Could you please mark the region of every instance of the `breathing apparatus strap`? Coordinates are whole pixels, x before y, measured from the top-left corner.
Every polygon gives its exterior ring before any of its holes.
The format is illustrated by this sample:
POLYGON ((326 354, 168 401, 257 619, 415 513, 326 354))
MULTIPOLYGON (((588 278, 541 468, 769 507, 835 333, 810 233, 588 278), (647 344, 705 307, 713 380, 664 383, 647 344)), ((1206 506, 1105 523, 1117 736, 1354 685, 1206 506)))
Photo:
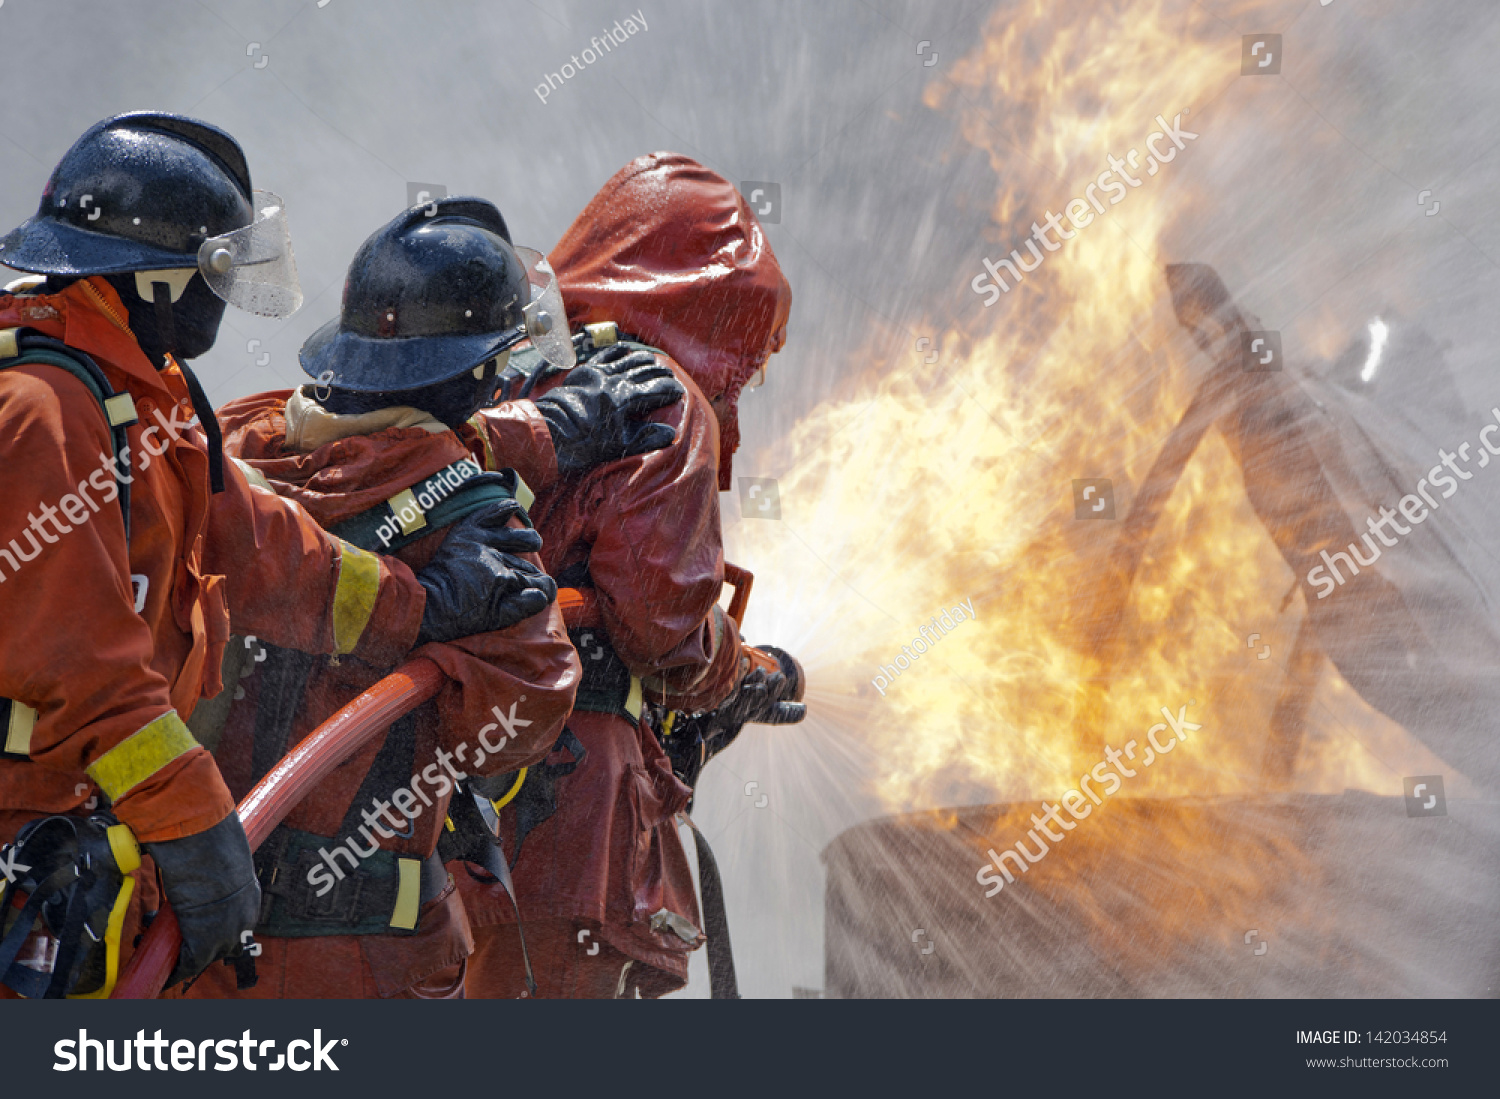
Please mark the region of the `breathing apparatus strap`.
POLYGON ((122 513, 127 545, 130 538, 130 483, 121 472, 130 463, 120 461, 128 445, 126 429, 138 422, 133 401, 129 392, 116 392, 100 368, 88 355, 57 340, 24 328, 0 329, 0 370, 27 364, 49 365, 67 371, 89 390, 103 410, 110 431, 114 454, 113 466, 117 487, 117 499, 122 513))
POLYGON ((119 973, 119 951, 124 922, 134 890, 133 872, 140 867, 140 849, 128 827, 107 816, 80 818, 65 815, 39 819, 26 826, 9 850, 12 869, 0 893, 0 983, 27 998, 107 998, 119 973), (49 970, 17 959, 24 944, 37 941, 57 943, 49 970), (61 895, 65 895, 60 914, 52 906, 50 920, 41 919, 41 913, 61 895), (69 985, 92 981, 98 985, 92 992, 75 993, 69 985), (17 911, 13 901, 22 888, 30 889, 25 904, 17 911), (98 947, 87 946, 85 933, 98 947))

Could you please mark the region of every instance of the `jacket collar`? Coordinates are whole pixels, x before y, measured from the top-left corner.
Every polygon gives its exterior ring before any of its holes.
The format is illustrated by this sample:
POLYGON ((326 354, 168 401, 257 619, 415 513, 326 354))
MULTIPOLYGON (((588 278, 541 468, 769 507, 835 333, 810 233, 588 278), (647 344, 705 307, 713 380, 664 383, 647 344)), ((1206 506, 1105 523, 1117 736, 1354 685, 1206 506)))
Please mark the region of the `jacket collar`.
MULTIPOLYGON (((129 378, 131 389, 152 388, 166 392, 174 402, 180 396, 148 360, 128 326, 128 313, 118 294, 104 278, 96 276, 78 280, 54 295, 24 294, 0 297, 0 327, 25 326, 57 339, 95 359, 106 372, 129 378)), ((174 365, 164 371, 174 378, 179 374, 174 365)))

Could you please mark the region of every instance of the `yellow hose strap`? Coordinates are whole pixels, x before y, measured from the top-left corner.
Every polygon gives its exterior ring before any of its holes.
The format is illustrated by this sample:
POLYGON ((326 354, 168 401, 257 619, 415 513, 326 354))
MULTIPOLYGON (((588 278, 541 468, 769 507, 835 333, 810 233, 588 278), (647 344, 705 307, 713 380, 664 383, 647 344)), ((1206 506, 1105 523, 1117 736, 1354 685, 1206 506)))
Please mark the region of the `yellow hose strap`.
MULTIPOLYGON (((104 939, 105 953, 105 979, 101 987, 92 993, 69 995, 68 999, 110 999, 119 975, 120 946, 123 927, 135 886, 135 880, 127 875, 122 883, 107 921, 104 939)), ((111 841, 113 847, 113 835, 111 841)))
POLYGON ((501 799, 492 801, 493 806, 497 812, 510 802, 519 792, 526 778, 528 768, 522 767, 519 772, 516 779, 509 791, 501 799))
POLYGON ((420 906, 421 880, 421 870, 422 860, 410 858, 398 858, 399 881, 397 899, 389 923, 390 927, 401 930, 412 930, 416 928, 420 906))
POLYGON ((128 791, 148 779, 180 756, 200 746, 176 711, 168 711, 111 749, 87 768, 87 774, 112 801, 117 801, 128 791))
POLYGON ((141 856, 139 844, 129 826, 122 824, 116 824, 108 828, 106 834, 116 863, 122 874, 129 875, 141 866, 141 856))
POLYGON ((137 423, 139 418, 135 407, 132 395, 126 391, 105 399, 103 407, 111 427, 118 427, 124 425, 131 425, 137 423))
POLYGON ((337 585, 334 596, 333 619, 335 650, 338 655, 350 654, 356 647, 373 611, 379 587, 380 567, 379 558, 347 542, 343 542, 337 585))
POLYGON ((427 525, 424 512, 411 488, 407 488, 390 498, 386 502, 400 526, 402 533, 409 536, 427 525))
POLYGON ((141 866, 140 848, 130 828, 122 823, 108 827, 106 834, 116 863, 124 878, 108 918, 104 937, 105 951, 105 980, 99 989, 90 993, 70 995, 69 999, 106 999, 111 996, 118 977, 119 969, 120 944, 124 923, 136 883, 130 875, 141 866))

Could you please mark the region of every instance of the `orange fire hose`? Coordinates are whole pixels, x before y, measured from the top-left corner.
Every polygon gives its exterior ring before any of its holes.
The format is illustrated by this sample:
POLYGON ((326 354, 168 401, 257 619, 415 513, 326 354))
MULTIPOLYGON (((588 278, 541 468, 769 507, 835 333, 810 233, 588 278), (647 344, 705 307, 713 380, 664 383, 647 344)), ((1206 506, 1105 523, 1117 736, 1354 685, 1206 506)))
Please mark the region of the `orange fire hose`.
MULTIPOLYGON (((436 695, 446 677, 436 664, 422 657, 409 661, 355 698, 312 732, 273 767, 240 803, 238 810, 251 850, 257 849, 291 810, 329 773, 401 717, 436 695)), ((175 964, 182 942, 177 920, 165 902, 120 977, 110 998, 125 999, 149 999, 158 997, 175 964)), ((563 612, 581 606, 583 599, 577 589, 559 589, 556 603, 563 612)))
MULTIPOLYGON (((445 681, 445 674, 430 660, 417 657, 370 687, 312 732, 269 771, 240 804, 239 812, 251 849, 257 848, 311 789, 373 737, 385 731, 395 721, 435 695, 445 681)), ((176 962, 181 943, 177 920, 165 902, 115 986, 111 999, 149 999, 158 996, 176 962)))

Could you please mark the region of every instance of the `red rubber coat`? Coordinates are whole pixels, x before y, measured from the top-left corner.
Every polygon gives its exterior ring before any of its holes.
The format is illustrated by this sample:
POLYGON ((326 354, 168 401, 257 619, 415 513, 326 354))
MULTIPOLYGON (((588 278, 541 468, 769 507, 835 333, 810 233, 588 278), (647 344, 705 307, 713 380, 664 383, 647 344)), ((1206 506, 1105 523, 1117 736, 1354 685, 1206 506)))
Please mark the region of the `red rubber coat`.
MULTIPOLYGON (((433 660, 449 677, 436 699, 418 709, 414 773, 441 766, 438 751, 459 754, 452 766, 461 772, 485 775, 513 770, 540 760, 555 742, 573 702, 579 663, 556 606, 504 630, 442 644, 426 644, 412 654, 433 660), (493 710, 509 717, 514 706, 518 731, 498 752, 485 751, 480 733, 490 745, 504 739, 493 710)), ((416 426, 345 437, 304 454, 287 448, 284 409, 290 390, 237 399, 220 410, 227 451, 260 472, 280 495, 295 500, 322 524, 332 527, 471 454, 454 432, 432 433, 416 426)), ((473 947, 467 921, 452 889, 424 907, 418 933, 411 936, 357 936, 278 939, 263 935, 257 987, 239 995, 248 998, 362 997, 433 993, 456 985, 456 970, 473 947)), ((290 827, 325 835, 335 834, 385 738, 379 738, 322 782, 285 820, 290 827)), ((339 665, 314 667, 289 742, 293 745, 335 711, 377 681, 384 671, 346 657, 339 665)), ((232 708, 216 757, 237 798, 250 788, 257 676, 244 677, 245 699, 232 708)), ((418 808, 413 837, 392 839, 370 832, 381 848, 406 856, 425 857, 434 851, 452 793, 441 793, 429 783, 423 786, 435 804, 418 808)), ((226 967, 213 967, 189 992, 195 996, 234 996, 234 979, 226 967)), ((438 531, 395 555, 415 570, 422 568, 446 536, 438 531)))
MULTIPOLYGON (((598 467, 576 480, 558 482, 555 468, 519 468, 539 493, 532 515, 545 540, 542 558, 554 576, 586 562, 595 596, 569 626, 602 625, 621 659, 645 681, 647 696, 687 710, 715 707, 733 691, 745 669, 736 627, 718 606, 724 579, 718 491, 728 486, 728 461, 738 440, 735 401, 741 388, 783 340, 791 293, 755 218, 728 181, 684 156, 658 154, 635 159, 606 183, 551 254, 573 326, 613 320, 621 331, 660 349, 688 390, 686 399, 652 417, 678 428, 670 448, 598 467)), ((650 916, 664 908, 702 926, 686 854, 674 820, 689 798, 649 729, 610 715, 575 711, 568 723, 589 753, 584 764, 558 784, 559 812, 527 837, 514 873, 523 917, 546 925, 547 947, 539 963, 555 957, 559 944, 579 952, 578 967, 610 969, 590 977, 571 967, 537 976, 542 995, 573 995, 616 985, 622 956, 634 962, 626 986, 656 996, 685 984, 690 944, 669 931, 651 931, 650 916)), ((509 906, 499 889, 459 878, 477 939, 469 977, 470 996, 520 996, 519 954, 509 906)), ((474 422, 493 451, 517 451, 538 414, 522 400, 482 413, 474 422)))

